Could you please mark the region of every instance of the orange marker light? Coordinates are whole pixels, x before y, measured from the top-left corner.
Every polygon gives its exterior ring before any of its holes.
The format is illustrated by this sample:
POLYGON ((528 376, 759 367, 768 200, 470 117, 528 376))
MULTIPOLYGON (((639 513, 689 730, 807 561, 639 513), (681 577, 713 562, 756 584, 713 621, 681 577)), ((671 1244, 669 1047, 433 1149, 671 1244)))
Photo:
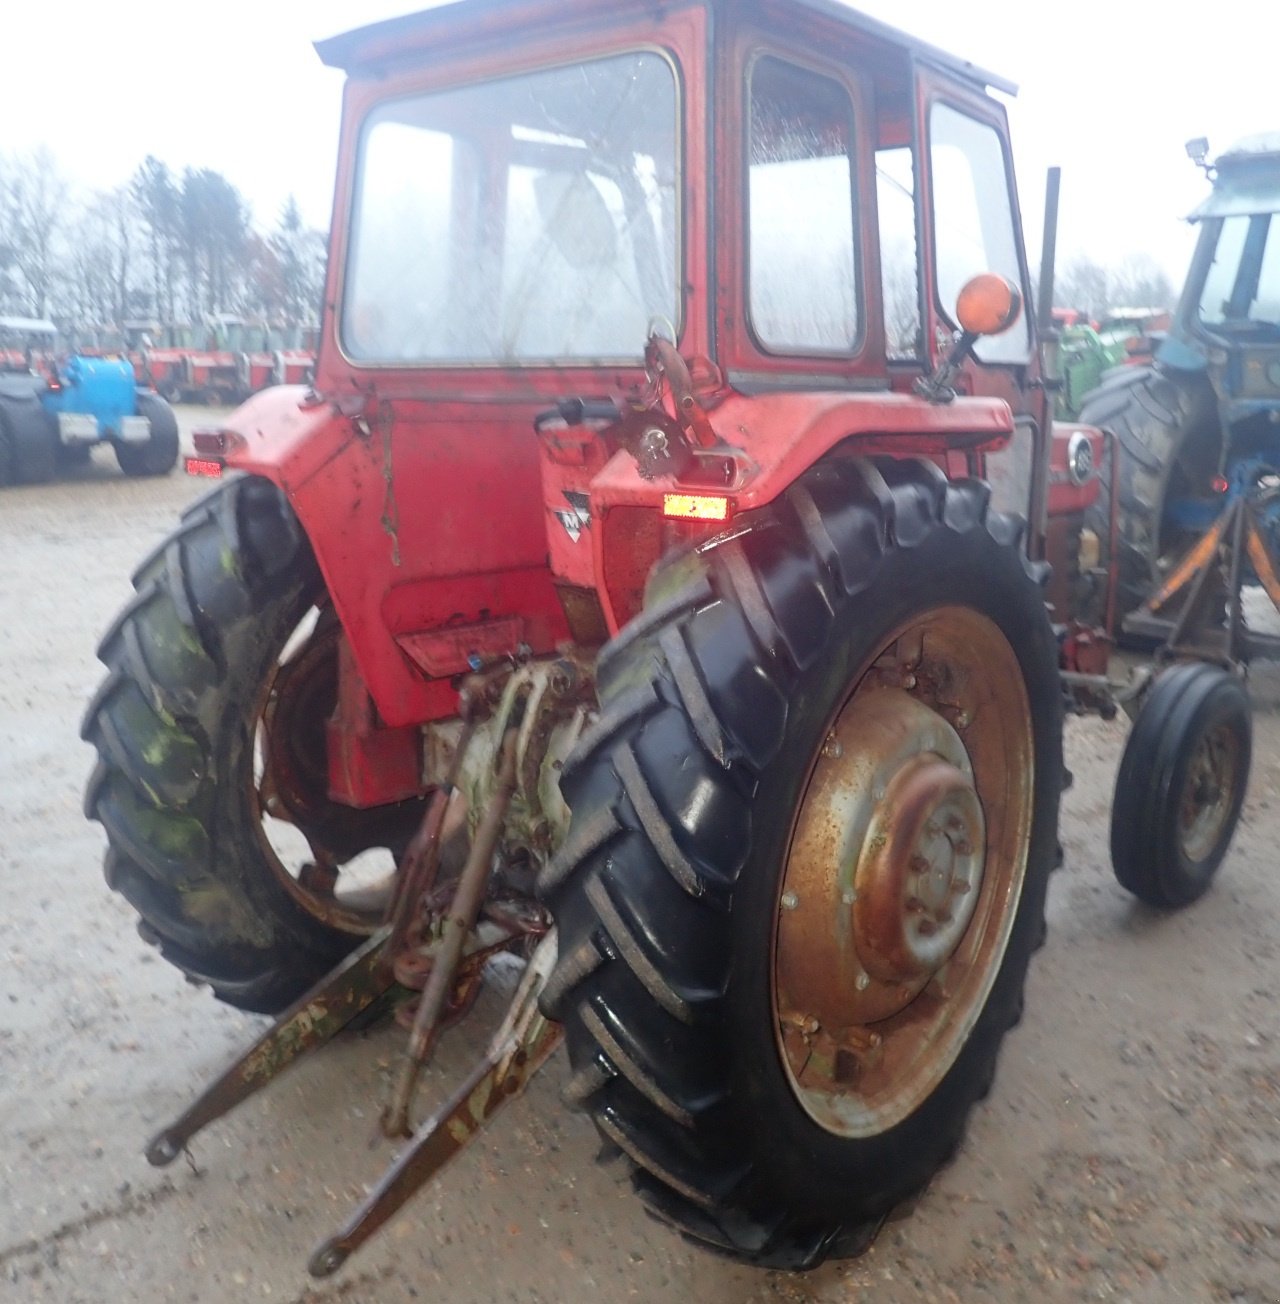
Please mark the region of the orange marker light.
POLYGON ((187 457, 184 464, 185 471, 189 475, 211 478, 222 478, 224 466, 220 461, 205 458, 187 457))
POLYGON ((974 277, 964 285, 958 296, 956 319, 964 330, 980 336, 1001 334, 1016 322, 1021 311, 1021 297, 1017 289, 1006 279, 994 273, 985 273, 974 277))
POLYGON ((663 503, 663 514, 665 518, 710 521, 726 521, 729 515, 729 499, 720 496, 673 493, 665 493, 663 503))

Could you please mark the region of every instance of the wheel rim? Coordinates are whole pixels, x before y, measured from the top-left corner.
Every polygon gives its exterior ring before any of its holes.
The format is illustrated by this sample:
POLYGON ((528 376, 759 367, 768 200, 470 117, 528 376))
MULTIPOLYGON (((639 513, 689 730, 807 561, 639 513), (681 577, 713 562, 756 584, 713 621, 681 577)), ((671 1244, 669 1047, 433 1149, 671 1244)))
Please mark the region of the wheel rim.
POLYGON ((1201 737, 1190 758, 1179 807, 1179 834, 1183 853, 1191 862, 1202 862, 1211 856, 1230 818, 1240 764, 1239 736, 1228 725, 1220 724, 1210 729, 1201 737))
POLYGON ((940 606, 896 629, 854 679, 852 689, 834 713, 810 765, 779 886, 773 961, 774 1023, 783 1067, 800 1105, 824 1129, 851 1139, 884 1132, 918 1108, 952 1067, 982 1010, 1007 947, 1024 880, 1034 792, 1033 747, 1028 699, 1019 663, 1006 638, 991 620, 970 608, 940 606))
POLYGON ((380 924, 384 913, 385 887, 396 864, 389 850, 377 858, 363 854, 384 848, 374 813, 339 806, 328 799, 326 723, 336 702, 338 645, 342 629, 330 612, 313 608, 294 631, 263 685, 253 720, 253 760, 249 795, 256 831, 273 877, 305 911, 323 923, 351 934, 368 935, 380 924))

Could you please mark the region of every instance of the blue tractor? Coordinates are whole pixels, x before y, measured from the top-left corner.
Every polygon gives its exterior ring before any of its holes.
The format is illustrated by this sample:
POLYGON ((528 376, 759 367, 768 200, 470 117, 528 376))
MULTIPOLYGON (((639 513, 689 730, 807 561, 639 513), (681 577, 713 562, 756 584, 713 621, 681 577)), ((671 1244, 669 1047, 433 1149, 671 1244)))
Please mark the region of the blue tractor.
POLYGON ((169 404, 155 392, 137 385, 132 365, 127 358, 74 354, 60 364, 54 360, 55 327, 48 321, 24 318, 0 318, 0 484, 40 482, 52 478, 60 467, 85 462, 96 444, 111 443, 121 469, 129 476, 154 476, 168 473, 176 462, 179 450, 178 422, 169 404))
MULTIPOLYGON (((1119 443, 1118 473, 1119 514, 1117 616, 1132 613, 1236 500, 1251 495, 1280 475, 1280 218, 1280 132, 1243 139, 1209 165, 1207 141, 1190 141, 1187 151, 1213 181, 1212 192, 1189 217, 1200 230, 1192 262, 1171 328, 1160 341, 1151 365, 1117 368, 1082 405, 1080 421, 1112 430, 1119 443)), ((1105 488, 1091 524, 1104 556, 1109 535, 1105 488)), ((1268 508, 1266 526, 1273 555, 1280 555, 1280 508, 1268 508)))

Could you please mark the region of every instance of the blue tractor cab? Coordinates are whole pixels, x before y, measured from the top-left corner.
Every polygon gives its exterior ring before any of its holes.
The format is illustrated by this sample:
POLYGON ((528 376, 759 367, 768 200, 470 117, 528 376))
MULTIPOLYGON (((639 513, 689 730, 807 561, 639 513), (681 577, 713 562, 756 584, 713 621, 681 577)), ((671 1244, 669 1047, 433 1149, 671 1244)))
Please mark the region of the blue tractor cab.
POLYGON ((52 477, 59 465, 72 465, 87 460, 95 444, 111 443, 121 468, 130 476, 166 474, 176 463, 179 447, 177 419, 167 402, 151 390, 137 386, 132 365, 127 358, 74 354, 60 363, 55 356, 56 329, 51 322, 26 318, 0 318, 0 482, 35 482, 52 477))
MULTIPOLYGON (((1231 504, 1280 472, 1280 203, 1280 132, 1247 137, 1209 163, 1207 141, 1190 141, 1187 151, 1212 181, 1212 192, 1188 217, 1199 228, 1197 244, 1174 320, 1149 366, 1120 368, 1083 404, 1080 420, 1112 430, 1119 441, 1118 478, 1120 528, 1117 603, 1119 615, 1133 610, 1231 504)), ((1273 543, 1280 546, 1280 508, 1268 523, 1273 543)), ((1093 527, 1104 542, 1108 535, 1101 508, 1093 527)))

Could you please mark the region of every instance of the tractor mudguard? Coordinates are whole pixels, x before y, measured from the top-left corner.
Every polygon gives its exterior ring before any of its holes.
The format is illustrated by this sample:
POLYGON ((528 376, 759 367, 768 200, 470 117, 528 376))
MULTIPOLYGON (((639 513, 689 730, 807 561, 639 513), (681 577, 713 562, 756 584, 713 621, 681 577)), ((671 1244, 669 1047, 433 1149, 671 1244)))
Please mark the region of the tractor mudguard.
POLYGON ((357 436, 351 419, 342 416, 333 403, 314 400, 306 386, 283 386, 252 396, 223 421, 220 428, 227 437, 227 467, 272 480, 291 498, 314 473, 357 436))
MULTIPOLYGON (((960 397, 948 404, 931 403, 914 395, 890 392, 866 394, 794 392, 753 396, 733 394, 710 413, 711 424, 723 440, 746 454, 751 466, 739 488, 728 491, 730 516, 769 505, 837 445, 848 444, 851 455, 921 456, 937 462, 951 475, 968 475, 968 453, 996 451, 1011 439, 1015 425, 1008 403, 994 397, 960 397)), ((590 484, 590 516, 603 524, 591 534, 596 575, 604 577, 603 607, 612 635, 635 614, 644 571, 656 560, 661 546, 657 533, 636 529, 635 513, 616 509, 643 508, 662 509, 664 492, 685 487, 669 479, 645 480, 630 453, 617 452, 590 484), (631 557, 625 579, 617 579, 619 567, 606 565, 606 557, 631 557)))
POLYGON ((536 654, 549 653, 570 635, 549 569, 533 412, 506 412, 478 423, 426 402, 391 403, 366 412, 362 396, 352 395, 346 411, 334 400, 317 401, 305 386, 275 387, 251 397, 223 423, 225 465, 270 480, 283 491, 302 525, 381 721, 388 726, 417 725, 457 710, 451 677, 466 670, 471 655, 486 657, 523 644, 536 654), (476 520, 502 520, 503 529, 475 532, 476 520))

